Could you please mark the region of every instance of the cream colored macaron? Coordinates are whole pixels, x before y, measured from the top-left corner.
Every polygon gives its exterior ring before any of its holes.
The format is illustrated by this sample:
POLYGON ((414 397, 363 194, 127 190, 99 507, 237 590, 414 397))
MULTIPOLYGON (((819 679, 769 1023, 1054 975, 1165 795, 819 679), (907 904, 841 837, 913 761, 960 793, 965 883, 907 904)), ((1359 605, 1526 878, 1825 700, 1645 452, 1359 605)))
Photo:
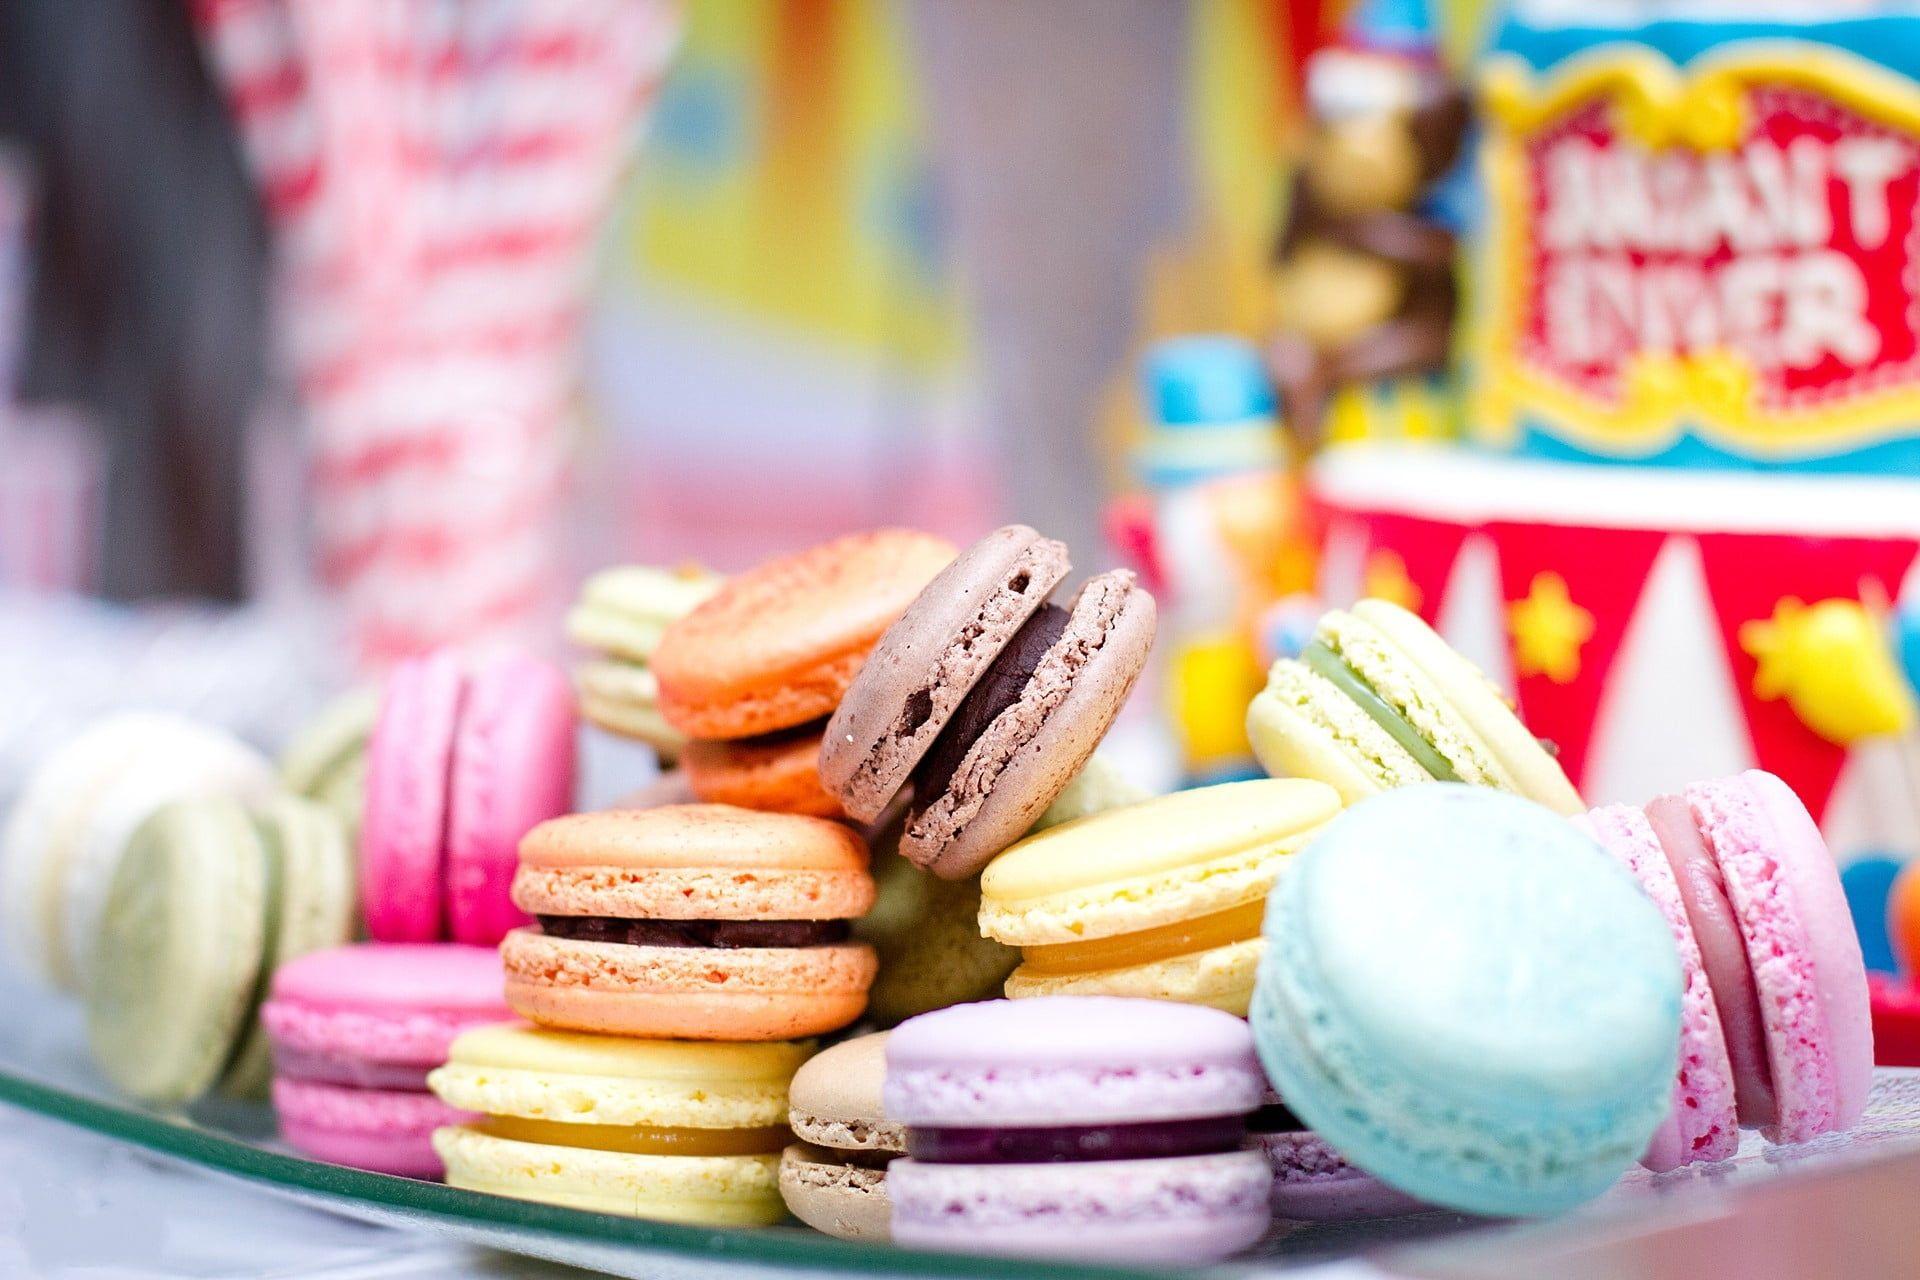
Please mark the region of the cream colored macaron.
POLYGON ((980 924, 985 935, 1023 948, 1023 962, 1007 982, 1007 995, 1100 994, 1141 996, 1204 1004, 1244 1015, 1262 945, 1259 935, 1265 896, 1286 859, 1303 847, 1342 808, 1338 792, 1322 782, 1293 779, 1238 782, 1180 792, 1072 822, 1030 837, 1001 854, 983 873, 980 924))

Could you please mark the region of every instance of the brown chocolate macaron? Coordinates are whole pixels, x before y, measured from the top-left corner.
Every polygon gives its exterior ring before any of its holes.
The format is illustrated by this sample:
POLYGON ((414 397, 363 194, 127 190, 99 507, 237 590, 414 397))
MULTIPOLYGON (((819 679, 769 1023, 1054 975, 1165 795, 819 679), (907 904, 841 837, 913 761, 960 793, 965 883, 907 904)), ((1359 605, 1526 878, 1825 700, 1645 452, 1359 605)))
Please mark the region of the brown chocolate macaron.
POLYGON ((1086 762, 1110 726, 1145 664, 1155 630, 1155 602, 1127 570, 1091 578, 1064 608, 1046 601, 1070 568, 1064 546, 1024 526, 1008 526, 987 536, 942 571, 883 636, 827 726, 820 763, 821 780, 855 820, 872 821, 903 788, 913 792, 899 851, 917 865, 951 880, 972 875, 1002 849, 1020 838, 1086 762))

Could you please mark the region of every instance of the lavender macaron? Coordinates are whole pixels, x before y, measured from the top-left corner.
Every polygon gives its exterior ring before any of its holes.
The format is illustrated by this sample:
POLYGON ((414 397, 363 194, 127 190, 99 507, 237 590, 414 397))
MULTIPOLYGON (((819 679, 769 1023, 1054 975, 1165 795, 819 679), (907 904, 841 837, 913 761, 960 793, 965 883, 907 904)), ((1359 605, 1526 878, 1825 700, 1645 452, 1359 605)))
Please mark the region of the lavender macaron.
POLYGON ((1140 999, 1057 996, 956 1006, 911 1019, 894 1029, 887 1046, 884 1098, 887 1115, 905 1126, 908 1157, 889 1165, 893 1241, 906 1247, 1086 1261, 1177 1264, 1215 1261, 1245 1249, 1264 1235, 1270 1223, 1270 1169, 1260 1152, 1243 1149, 1247 1117, 1260 1103, 1266 1086, 1245 1023, 1211 1008, 1140 999))

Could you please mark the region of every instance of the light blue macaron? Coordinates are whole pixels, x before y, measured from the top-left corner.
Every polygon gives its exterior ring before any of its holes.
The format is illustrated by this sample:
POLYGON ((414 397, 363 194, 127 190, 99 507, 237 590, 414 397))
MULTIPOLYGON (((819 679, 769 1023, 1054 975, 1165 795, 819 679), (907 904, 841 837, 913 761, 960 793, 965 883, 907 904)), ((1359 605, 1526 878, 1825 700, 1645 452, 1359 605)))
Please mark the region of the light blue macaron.
POLYGON ((1537 1215, 1563 1210, 1601 1193, 1642 1154, 1671 1102, 1681 1020, 1681 977, 1668 925, 1631 876, 1569 822, 1530 801, 1453 783, 1400 789, 1363 801, 1336 820, 1290 867, 1270 896, 1265 925, 1269 945, 1260 967, 1250 1017, 1261 1061, 1284 1102, 1352 1163, 1421 1200, 1487 1215, 1537 1215))

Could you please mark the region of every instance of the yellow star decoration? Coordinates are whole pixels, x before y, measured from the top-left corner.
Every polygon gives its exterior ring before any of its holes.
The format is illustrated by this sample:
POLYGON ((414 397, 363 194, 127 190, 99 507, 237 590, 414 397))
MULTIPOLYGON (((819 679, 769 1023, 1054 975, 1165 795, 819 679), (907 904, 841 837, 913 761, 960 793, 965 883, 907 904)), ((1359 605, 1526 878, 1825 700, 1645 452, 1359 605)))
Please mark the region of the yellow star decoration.
POLYGON ((1763 701, 1784 697, 1803 723, 1826 740, 1844 746, 1866 738, 1904 733, 1916 718, 1912 698, 1896 668, 1880 622, 1863 603, 1839 597, 1808 605, 1795 596, 1779 599, 1770 618, 1746 621, 1738 631, 1739 644, 1758 664, 1753 681, 1754 694, 1763 701))
POLYGON ((1412 612, 1418 612, 1424 595, 1410 577, 1403 557, 1390 549, 1376 548, 1368 554, 1364 574, 1363 595, 1388 601, 1412 612))
POLYGON ((1544 675, 1556 684, 1569 684, 1579 675, 1581 649, 1594 633, 1594 615, 1571 600, 1565 580, 1558 573, 1543 571, 1532 579, 1527 597, 1508 604, 1508 624, 1515 643, 1516 670, 1522 675, 1544 675))

